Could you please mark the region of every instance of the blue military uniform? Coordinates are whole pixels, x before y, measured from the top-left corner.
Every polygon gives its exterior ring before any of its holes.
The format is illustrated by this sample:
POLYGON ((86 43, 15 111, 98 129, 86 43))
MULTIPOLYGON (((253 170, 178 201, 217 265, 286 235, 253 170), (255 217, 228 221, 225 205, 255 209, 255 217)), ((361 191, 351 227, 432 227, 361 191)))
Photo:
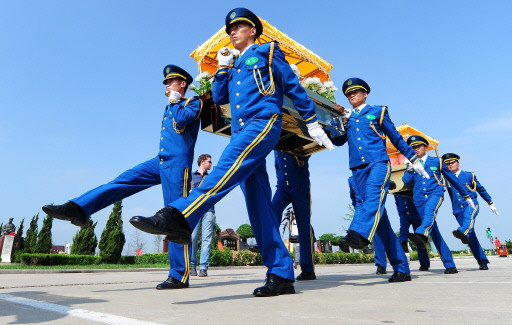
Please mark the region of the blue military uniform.
MULTIPOLYGON (((254 44, 244 51, 231 67, 222 67, 217 71, 213 84, 212 94, 215 103, 220 104, 230 103, 232 120, 231 129, 231 140, 223 152, 216 167, 199 187, 193 190, 187 198, 181 198, 169 205, 180 211, 186 219, 192 230, 202 215, 235 187, 240 185, 245 197, 249 217, 262 257, 264 265, 268 267, 267 275, 274 274, 282 278, 294 280, 292 260, 280 236, 277 220, 271 202, 271 190, 266 169, 265 158, 274 148, 281 134, 281 113, 284 94, 293 100, 295 107, 306 123, 316 122, 315 105, 307 96, 304 90, 276 42, 258 45, 254 44)), ((229 13, 225 23, 227 27, 237 19, 248 21, 253 24, 257 17, 246 9, 237 8, 229 13)))
MULTIPOLYGON (((165 107, 162 121, 160 143, 158 156, 140 164, 124 172, 112 181, 87 192, 71 201, 80 206, 87 217, 109 205, 155 185, 162 184, 163 199, 166 205, 183 196, 187 196, 189 191, 190 174, 194 153, 194 148, 198 133, 200 123, 198 118, 203 104, 197 96, 188 99, 184 98, 177 102, 171 103, 165 107)), ((190 269, 189 264, 189 245, 181 245, 169 242, 170 276, 184 283, 188 283, 190 269)), ((164 68, 164 78, 169 79, 176 78, 185 79, 189 85, 192 81, 192 77, 182 69, 173 65, 169 65, 164 68)))
MULTIPOLYGON (((380 236, 381 232, 377 232, 374 237, 372 242, 374 249, 374 261, 376 266, 380 266, 385 270, 387 266, 386 253, 394 271, 398 271, 404 273, 409 273, 408 259, 402 249, 401 249, 395 235, 391 236, 380 236)), ((357 187, 353 175, 347 179, 348 181, 352 203, 356 211, 362 204, 363 200, 357 187)), ((386 210, 384 210, 381 222, 383 224, 378 226, 382 228, 382 233, 385 234, 392 230, 386 210)))
POLYGON ((309 156, 303 157, 278 151, 274 151, 277 181, 276 190, 272 200, 272 204, 279 224, 285 208, 291 203, 295 214, 298 230, 300 249, 300 263, 302 271, 308 273, 314 272, 313 255, 313 235, 311 227, 311 198, 309 174, 309 156))
MULTIPOLYGON (((421 175, 414 172, 410 166, 406 171, 402 179, 405 184, 413 183, 413 197, 414 203, 418 212, 421 217, 421 225, 415 229, 415 233, 424 236, 428 238, 435 221, 437 212, 443 201, 446 184, 445 178, 452 183, 454 187, 458 189, 465 197, 469 197, 469 191, 460 184, 455 176, 442 161, 441 158, 436 158, 428 156, 424 156, 420 161, 423 165, 430 178, 421 175)), ((428 146, 427 140, 420 136, 413 135, 408 138, 407 142, 412 146, 421 144, 428 146)))
MULTIPOLYGON (((409 229, 412 224, 414 230, 421 226, 422 221, 421 217, 416 208, 412 197, 406 196, 394 195, 398 214, 400 218, 400 233, 399 238, 401 242, 407 242, 408 240, 409 229)), ((445 268, 454 268, 455 265, 451 251, 442 237, 436 222, 434 221, 431 231, 431 237, 440 255, 442 261, 445 268)), ((430 268, 430 262, 429 255, 426 248, 418 248, 417 249, 420 265, 425 268, 430 268)))
MULTIPOLYGON (((356 207, 353 220, 348 231, 354 231, 370 242, 378 231, 382 241, 390 243, 389 249, 399 251, 395 254, 403 255, 402 259, 407 259, 391 227, 385 211, 385 201, 390 182, 391 168, 386 149, 386 135, 394 146, 411 161, 415 162, 417 158, 413 150, 406 144, 390 119, 387 107, 365 105, 358 114, 353 109, 346 123, 346 133, 343 137, 341 143, 348 142, 349 148, 349 165, 357 188, 362 198, 362 203, 356 207)), ((351 90, 361 88, 369 93, 369 87, 363 80, 356 78, 350 78, 343 83, 343 90, 346 95, 351 90)), ((409 268, 406 263, 397 270, 403 273, 409 273, 409 268)))
MULTIPOLYGON (((479 212, 479 205, 477 199, 477 192, 489 205, 493 204, 491 197, 483 186, 481 185, 473 172, 460 171, 458 174, 453 174, 460 184, 462 184, 464 191, 457 189, 451 181, 448 187, 448 192, 452 202, 452 207, 453 213, 457 220, 460 226, 458 230, 468 237, 469 241, 469 246, 475 258, 479 264, 483 263, 488 264, 489 262, 474 232, 474 225, 476 217, 479 212), (469 196, 475 203, 475 209, 472 209, 465 200, 464 197, 466 191, 469 192, 469 196)), ((459 156, 455 154, 446 154, 441 157, 446 162, 453 160, 460 160, 459 156)))

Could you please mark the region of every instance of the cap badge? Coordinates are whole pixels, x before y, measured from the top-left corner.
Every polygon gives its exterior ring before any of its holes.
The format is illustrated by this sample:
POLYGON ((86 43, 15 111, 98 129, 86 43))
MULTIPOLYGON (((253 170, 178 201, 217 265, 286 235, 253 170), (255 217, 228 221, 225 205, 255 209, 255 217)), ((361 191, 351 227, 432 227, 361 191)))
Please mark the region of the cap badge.
POLYGON ((236 17, 236 12, 234 11, 230 14, 230 18, 233 19, 236 17))
POLYGON ((166 74, 169 74, 170 70, 170 69, 168 66, 166 69, 166 74))
POLYGON ((352 85, 353 81, 352 80, 348 80, 347 83, 349 86, 352 85))

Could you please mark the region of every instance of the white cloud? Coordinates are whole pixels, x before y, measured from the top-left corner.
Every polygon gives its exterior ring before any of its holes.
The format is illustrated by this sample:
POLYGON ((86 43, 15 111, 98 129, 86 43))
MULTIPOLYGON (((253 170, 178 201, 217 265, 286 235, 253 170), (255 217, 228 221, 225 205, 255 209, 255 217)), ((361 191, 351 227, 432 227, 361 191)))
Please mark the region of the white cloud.
POLYGON ((512 126, 512 117, 508 116, 503 116, 482 123, 472 127, 466 131, 473 133, 480 132, 496 132, 509 131, 512 126))

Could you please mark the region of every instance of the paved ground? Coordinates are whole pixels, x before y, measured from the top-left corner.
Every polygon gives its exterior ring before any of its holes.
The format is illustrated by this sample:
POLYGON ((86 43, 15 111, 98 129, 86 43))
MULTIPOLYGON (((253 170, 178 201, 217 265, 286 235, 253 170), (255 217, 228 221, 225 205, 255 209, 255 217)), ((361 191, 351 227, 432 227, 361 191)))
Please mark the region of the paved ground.
POLYGON ((453 275, 444 275, 441 262, 434 259, 430 272, 418 272, 419 262, 411 262, 413 281, 391 284, 387 282, 388 275, 374 275, 374 265, 336 265, 316 266, 317 280, 296 283, 297 294, 266 298, 252 297, 252 290, 262 284, 265 269, 261 267, 235 268, 211 268, 207 278, 193 277, 190 289, 158 291, 153 288, 168 276, 165 270, 154 270, 72 273, 35 272, 31 273, 10 273, 0 270, 0 324, 127 324, 263 324, 473 324, 512 324, 512 257, 492 257, 489 271, 479 271, 474 258, 457 258, 456 263, 460 273, 453 275))

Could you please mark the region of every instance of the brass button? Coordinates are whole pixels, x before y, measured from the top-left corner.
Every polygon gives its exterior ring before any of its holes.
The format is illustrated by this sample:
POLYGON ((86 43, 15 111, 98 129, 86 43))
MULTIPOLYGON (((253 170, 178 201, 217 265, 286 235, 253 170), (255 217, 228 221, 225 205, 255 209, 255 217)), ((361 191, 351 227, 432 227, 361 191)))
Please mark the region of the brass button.
POLYGON ((241 121, 240 126, 243 126, 244 124, 244 122, 242 122, 241 121))
POLYGON ((167 128, 163 127, 162 126, 162 130, 165 130, 167 128))
POLYGON ((241 72, 241 69, 238 69, 237 71, 238 73, 241 72))
POLYGON ((359 147, 359 149, 362 149, 362 147, 359 147))
POLYGON ((236 93, 236 96, 239 96, 240 94, 241 93, 236 93))
POLYGON ((359 131, 359 128, 356 128, 356 131, 359 131))
POLYGON ((240 119, 237 121, 242 122, 243 122, 243 119, 242 118, 238 118, 240 119))
POLYGON ((165 139, 163 138, 165 137, 161 137, 161 140, 165 139))
POLYGON ((236 105, 236 108, 240 108, 240 105, 236 105))
POLYGON ((240 82, 239 80, 237 83, 238 85, 242 83, 240 82))
POLYGON ((164 148, 161 148, 161 151, 164 151, 164 148))

